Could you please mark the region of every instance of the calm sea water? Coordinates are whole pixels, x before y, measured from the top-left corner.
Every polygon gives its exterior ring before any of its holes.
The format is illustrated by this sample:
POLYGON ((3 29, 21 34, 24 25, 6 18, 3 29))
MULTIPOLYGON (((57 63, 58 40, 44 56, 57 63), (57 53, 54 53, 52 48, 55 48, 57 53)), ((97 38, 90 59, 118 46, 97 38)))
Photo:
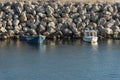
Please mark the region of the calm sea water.
POLYGON ((40 45, 36 44, 29 44, 25 42, 15 41, 11 40, 8 40, 4 41, 0 41, 0 80, 120 80, 120 40, 101 40, 96 44, 92 44, 84 42, 80 40, 60 40, 56 41, 50 40, 52 41, 47 41, 43 44, 40 45))

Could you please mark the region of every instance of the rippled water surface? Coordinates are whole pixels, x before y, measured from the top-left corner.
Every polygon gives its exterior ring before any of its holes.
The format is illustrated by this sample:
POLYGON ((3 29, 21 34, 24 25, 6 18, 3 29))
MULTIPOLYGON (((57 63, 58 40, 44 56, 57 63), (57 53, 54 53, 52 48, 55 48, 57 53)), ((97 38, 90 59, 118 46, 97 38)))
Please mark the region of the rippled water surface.
POLYGON ((7 41, 0 41, 0 80, 120 80, 120 40, 101 40, 96 44, 92 44, 84 42, 80 40, 60 40, 56 41, 50 40, 52 41, 47 41, 43 44, 29 44, 25 42, 9 40, 5 40, 7 41))

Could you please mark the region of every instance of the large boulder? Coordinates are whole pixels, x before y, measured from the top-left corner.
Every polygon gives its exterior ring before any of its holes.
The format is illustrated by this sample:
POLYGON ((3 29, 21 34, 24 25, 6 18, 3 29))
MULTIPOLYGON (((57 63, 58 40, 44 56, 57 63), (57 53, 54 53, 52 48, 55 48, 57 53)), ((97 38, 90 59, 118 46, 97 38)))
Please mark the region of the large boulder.
POLYGON ((45 31, 46 29, 46 27, 40 24, 37 28, 37 32, 40 33, 45 31))
POLYGON ((47 8, 45 10, 48 16, 54 13, 54 9, 50 6, 47 6, 47 8))
POLYGON ((48 27, 50 27, 55 29, 55 23, 53 22, 49 22, 48 25, 48 27))
POLYGON ((0 32, 4 33, 8 31, 4 28, 6 27, 1 27, 0 30, 0 32))
POLYGON ((36 35, 37 33, 34 29, 30 29, 28 33, 30 33, 30 35, 36 35))
POLYGON ((73 19, 77 19, 79 17, 79 13, 73 13, 70 17, 73 19))
POLYGON ((110 35, 113 34, 113 30, 109 28, 103 28, 105 29, 101 29, 100 33, 101 31, 101 34, 106 34, 110 35))
POLYGON ((27 19, 26 12, 22 12, 20 15, 20 21, 23 22, 27 21, 27 19))
POLYGON ((105 18, 101 18, 99 19, 97 24, 99 25, 97 26, 101 25, 105 25, 106 23, 107 22, 105 18))
POLYGON ((20 14, 22 12, 23 8, 23 2, 18 2, 14 4, 14 8, 17 13, 20 14))
POLYGON ((46 14, 40 12, 39 14, 38 12, 38 16, 41 18, 45 18, 46 16, 46 14))
POLYGON ((35 9, 37 13, 43 13, 44 15, 45 11, 45 8, 43 6, 39 6, 35 9))
POLYGON ((115 22, 115 20, 111 19, 110 21, 106 22, 104 26, 107 28, 109 28, 113 26, 115 22))
POLYGON ((14 19, 16 20, 13 20, 13 26, 18 26, 20 22, 18 19, 14 19))

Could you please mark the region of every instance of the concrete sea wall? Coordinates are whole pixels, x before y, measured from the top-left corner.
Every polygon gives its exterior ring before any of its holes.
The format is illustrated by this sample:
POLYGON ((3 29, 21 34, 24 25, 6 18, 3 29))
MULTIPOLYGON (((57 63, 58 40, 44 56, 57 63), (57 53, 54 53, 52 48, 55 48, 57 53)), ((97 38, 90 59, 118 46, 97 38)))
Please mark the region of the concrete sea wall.
POLYGON ((101 37, 113 37, 113 36, 117 37, 117 36, 120 32, 120 3, 106 3, 108 2, 100 3, 101 2, 92 3, 72 2, 63 3, 59 1, 17 1, 19 2, 16 1, 12 2, 8 2, 0 3, 0 37, 1 39, 5 39, 10 38, 16 35, 34 35, 40 33, 47 36, 48 37, 52 38, 55 37, 63 37, 63 38, 67 37, 80 38, 84 30, 84 29, 88 28, 90 29, 94 29, 98 30, 98 36, 101 37))

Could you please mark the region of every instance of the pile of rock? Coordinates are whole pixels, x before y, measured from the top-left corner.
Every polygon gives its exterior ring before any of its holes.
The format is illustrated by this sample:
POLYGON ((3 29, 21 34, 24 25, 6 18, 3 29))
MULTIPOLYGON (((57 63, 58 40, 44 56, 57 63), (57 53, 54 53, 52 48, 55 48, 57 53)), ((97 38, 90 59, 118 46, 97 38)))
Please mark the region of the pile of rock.
POLYGON ((29 35, 34 35, 40 33, 47 36, 52 37, 56 36, 57 37, 69 37, 69 36, 77 38, 81 37, 81 33, 82 34, 84 29, 86 28, 93 29, 97 29, 99 34, 97 34, 104 37, 108 37, 108 35, 114 36, 120 33, 120 3, 96 3, 82 3, 78 2, 70 3, 61 3, 58 1, 38 1, 40 2, 35 1, 31 2, 29 1, 25 1, 23 2, 12 2, 0 3, 0 38, 7 38, 12 37, 15 35, 24 35, 22 34, 29 35))

